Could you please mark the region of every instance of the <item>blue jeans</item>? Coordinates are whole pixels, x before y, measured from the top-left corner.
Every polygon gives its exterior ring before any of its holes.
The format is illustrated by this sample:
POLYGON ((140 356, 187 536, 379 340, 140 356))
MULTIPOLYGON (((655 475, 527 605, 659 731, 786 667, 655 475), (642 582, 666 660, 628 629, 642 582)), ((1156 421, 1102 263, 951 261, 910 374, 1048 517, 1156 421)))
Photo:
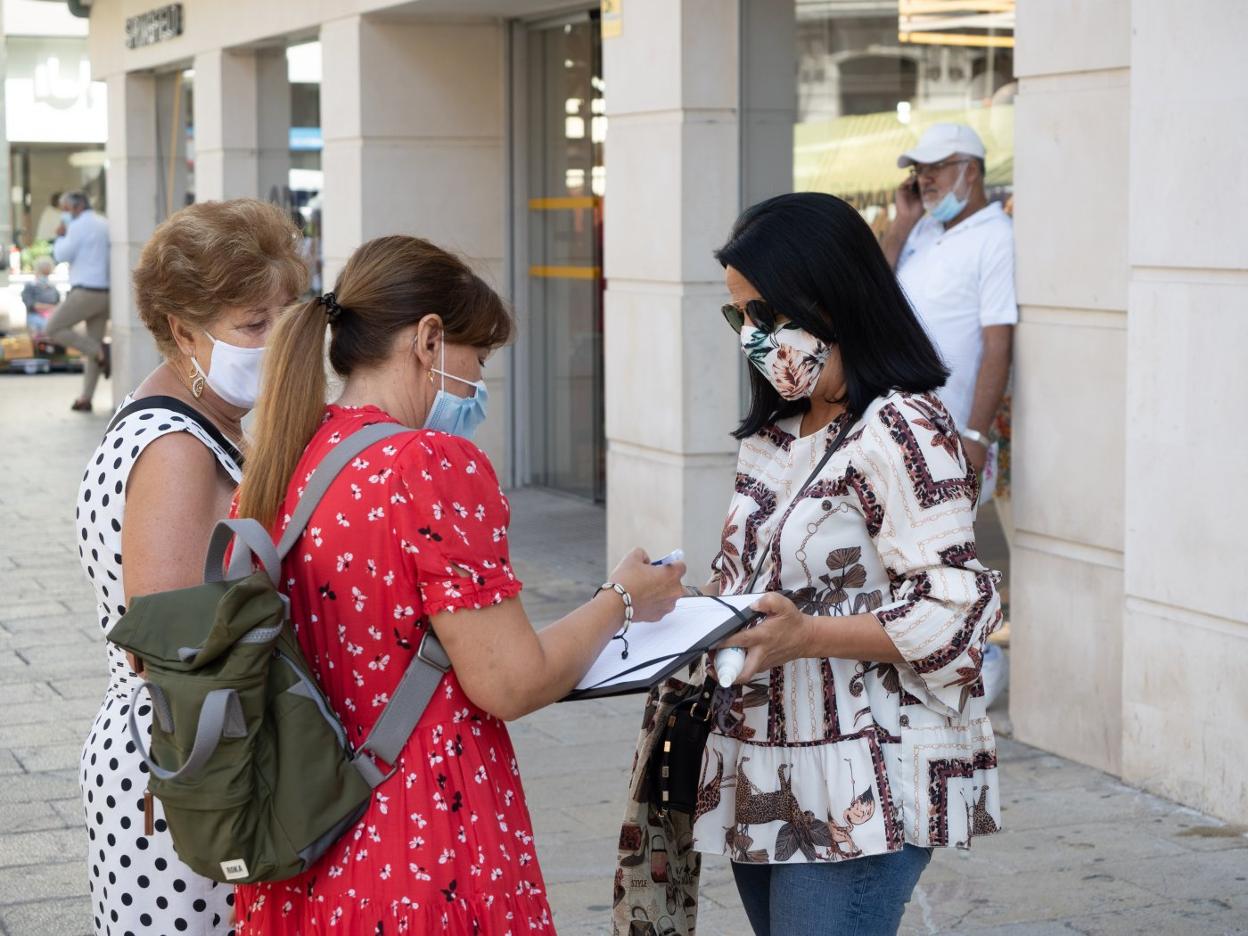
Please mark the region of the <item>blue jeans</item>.
POLYGON ((930 860, 933 850, 906 844, 902 851, 831 863, 755 864, 733 862, 732 867, 746 913, 756 936, 891 936, 896 936, 909 897, 930 860))

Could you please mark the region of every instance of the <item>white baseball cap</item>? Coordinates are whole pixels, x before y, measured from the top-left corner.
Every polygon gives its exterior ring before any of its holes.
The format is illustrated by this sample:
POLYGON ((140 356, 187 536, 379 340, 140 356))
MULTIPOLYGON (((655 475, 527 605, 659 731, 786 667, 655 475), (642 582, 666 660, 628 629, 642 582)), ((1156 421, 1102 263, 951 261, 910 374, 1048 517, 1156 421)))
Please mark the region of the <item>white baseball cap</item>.
POLYGON ((930 164, 939 162, 955 154, 967 155, 981 159, 985 158, 985 149, 982 141, 976 132, 966 124, 950 123, 936 123, 927 128, 920 138, 918 144, 898 157, 897 164, 899 168, 905 168, 915 163, 930 164))

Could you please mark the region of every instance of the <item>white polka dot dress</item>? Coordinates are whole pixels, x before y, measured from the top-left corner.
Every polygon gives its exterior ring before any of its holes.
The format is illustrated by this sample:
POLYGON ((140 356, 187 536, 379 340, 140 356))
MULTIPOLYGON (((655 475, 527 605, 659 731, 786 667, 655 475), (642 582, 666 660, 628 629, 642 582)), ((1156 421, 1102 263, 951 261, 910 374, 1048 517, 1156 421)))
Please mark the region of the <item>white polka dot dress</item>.
MULTIPOLYGON (((159 800, 153 800, 155 835, 144 835, 144 801, 148 772, 128 733, 129 698, 139 680, 128 665, 124 651, 108 643, 109 685, 83 750, 80 776, 89 840, 89 880, 94 928, 98 936, 175 936, 181 932, 197 936, 225 936, 232 933, 233 888, 196 875, 178 860, 170 839, 159 800)), ((239 465, 205 430, 185 416, 161 407, 131 413, 107 433, 89 462, 80 487, 76 512, 79 550, 82 566, 96 593, 98 619, 105 635, 125 611, 122 575, 121 534, 127 478, 144 447, 165 434, 181 431, 190 432, 212 450, 222 467, 237 482, 242 474, 239 465)), ((150 734, 150 706, 143 696, 137 714, 141 728, 150 734)))

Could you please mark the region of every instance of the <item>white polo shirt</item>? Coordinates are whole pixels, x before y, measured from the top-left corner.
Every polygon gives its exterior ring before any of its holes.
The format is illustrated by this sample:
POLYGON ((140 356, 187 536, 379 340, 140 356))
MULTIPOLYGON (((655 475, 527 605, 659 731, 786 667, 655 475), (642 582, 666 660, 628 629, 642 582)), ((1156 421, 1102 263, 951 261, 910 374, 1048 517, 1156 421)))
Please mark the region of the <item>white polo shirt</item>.
POLYGON ((982 327, 1017 324, 1018 316, 1014 279, 1014 247, 1011 220, 997 203, 993 202, 949 230, 926 214, 911 232, 899 256, 896 276, 950 371, 950 378, 939 394, 959 428, 967 428, 983 350, 982 327))

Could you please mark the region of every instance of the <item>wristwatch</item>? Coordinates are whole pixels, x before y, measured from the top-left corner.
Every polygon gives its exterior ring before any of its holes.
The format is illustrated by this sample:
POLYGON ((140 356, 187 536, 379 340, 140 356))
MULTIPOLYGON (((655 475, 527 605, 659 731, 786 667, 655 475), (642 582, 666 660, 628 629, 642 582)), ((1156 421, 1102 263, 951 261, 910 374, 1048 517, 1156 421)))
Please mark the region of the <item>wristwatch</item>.
POLYGON ((960 431, 961 437, 977 444, 985 448, 989 448, 989 440, 985 434, 973 429, 967 428, 960 431))

